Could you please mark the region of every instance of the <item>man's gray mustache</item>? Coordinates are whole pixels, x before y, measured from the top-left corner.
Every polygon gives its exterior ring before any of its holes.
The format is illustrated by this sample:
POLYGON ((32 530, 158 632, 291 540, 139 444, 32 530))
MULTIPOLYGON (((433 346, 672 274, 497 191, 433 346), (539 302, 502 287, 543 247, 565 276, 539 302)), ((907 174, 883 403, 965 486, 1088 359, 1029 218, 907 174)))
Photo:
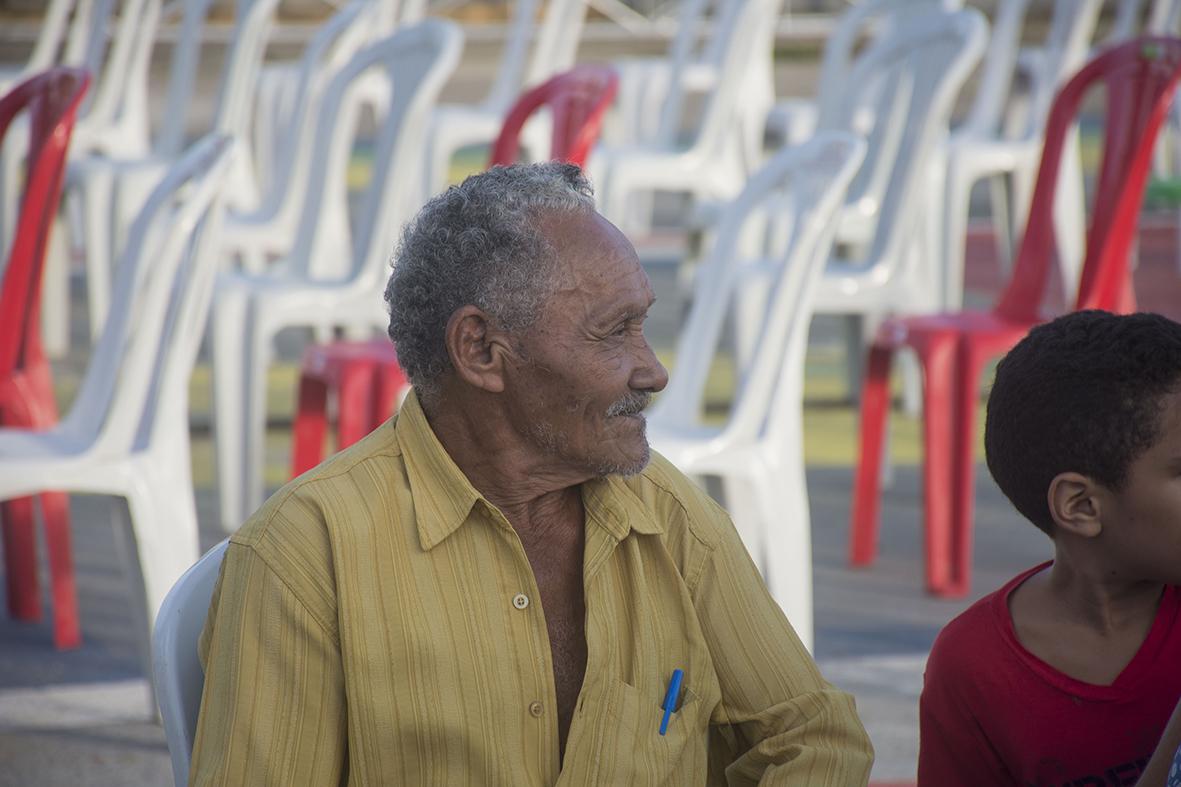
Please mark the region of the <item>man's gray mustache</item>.
POLYGON ((637 415, 647 408, 650 403, 652 396, 649 392, 636 392, 625 396, 611 405, 606 412, 608 417, 637 415))

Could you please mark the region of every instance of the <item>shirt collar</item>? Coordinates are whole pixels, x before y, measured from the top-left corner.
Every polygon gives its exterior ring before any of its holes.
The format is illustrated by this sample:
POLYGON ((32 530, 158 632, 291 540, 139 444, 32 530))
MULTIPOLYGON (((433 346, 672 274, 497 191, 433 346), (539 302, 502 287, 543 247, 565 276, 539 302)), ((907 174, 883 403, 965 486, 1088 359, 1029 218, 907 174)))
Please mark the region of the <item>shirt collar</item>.
POLYGON ((582 490, 584 507, 588 521, 599 524, 618 541, 623 541, 632 530, 644 534, 663 534, 665 524, 654 516, 650 507, 644 505, 628 480, 617 474, 603 478, 593 479, 583 484, 582 490))
POLYGON ((395 426, 405 462, 415 508, 418 532, 422 548, 428 551, 448 537, 465 522, 473 507, 482 497, 447 453, 435 435, 419 403, 416 392, 412 389, 400 407, 395 426))
MULTIPOLYGON (((494 506, 483 498, 451 458, 433 432, 415 392, 411 390, 400 408, 395 427, 403 453, 416 511, 417 527, 422 548, 428 551, 451 535, 466 521, 477 501, 495 511, 494 506)), ((614 475, 586 482, 581 486, 587 521, 600 525, 618 541, 623 541, 631 530, 645 534, 662 534, 665 524, 654 517, 623 477, 614 475)))

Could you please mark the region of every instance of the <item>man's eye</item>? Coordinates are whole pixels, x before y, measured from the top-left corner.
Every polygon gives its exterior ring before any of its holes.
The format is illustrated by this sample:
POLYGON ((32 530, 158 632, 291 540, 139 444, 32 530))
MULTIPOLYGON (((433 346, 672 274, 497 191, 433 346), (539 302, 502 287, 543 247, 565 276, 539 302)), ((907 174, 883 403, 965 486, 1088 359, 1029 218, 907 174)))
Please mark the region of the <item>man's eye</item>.
POLYGON ((613 336, 621 336, 625 335, 628 331, 629 326, 625 323, 617 327, 612 333, 613 336))

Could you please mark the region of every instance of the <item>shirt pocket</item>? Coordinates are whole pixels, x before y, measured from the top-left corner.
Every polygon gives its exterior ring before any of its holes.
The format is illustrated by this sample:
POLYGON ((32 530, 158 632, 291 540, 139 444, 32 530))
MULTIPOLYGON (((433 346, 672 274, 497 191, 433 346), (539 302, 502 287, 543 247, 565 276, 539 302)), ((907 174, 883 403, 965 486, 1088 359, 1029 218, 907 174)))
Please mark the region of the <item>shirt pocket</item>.
POLYGON ((658 785, 689 785, 705 783, 708 733, 708 714, 703 714, 701 698, 689 685, 683 686, 680 706, 671 716, 665 735, 661 736, 659 731, 664 712, 661 707, 663 692, 658 696, 617 680, 608 693, 608 716, 611 723, 606 727, 600 749, 600 772, 595 784, 658 785))

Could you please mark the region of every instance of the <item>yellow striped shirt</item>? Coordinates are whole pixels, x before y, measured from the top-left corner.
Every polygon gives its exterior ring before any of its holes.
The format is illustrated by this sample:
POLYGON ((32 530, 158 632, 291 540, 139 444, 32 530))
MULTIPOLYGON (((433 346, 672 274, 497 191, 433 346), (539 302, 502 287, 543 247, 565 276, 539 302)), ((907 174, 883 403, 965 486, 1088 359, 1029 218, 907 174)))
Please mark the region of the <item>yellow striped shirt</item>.
POLYGON ((635 478, 612 477, 583 484, 585 523, 584 579, 588 660, 562 763, 560 759, 551 655, 539 594, 525 551, 507 520, 475 490, 438 442, 412 393, 396 417, 360 442, 279 490, 231 540, 199 649, 207 674, 193 759, 192 784, 503 785, 865 785, 873 753, 850 696, 828 685, 767 592, 725 512, 659 456, 635 478), (685 671, 681 704, 664 736, 658 735, 666 686, 675 668, 685 671))

